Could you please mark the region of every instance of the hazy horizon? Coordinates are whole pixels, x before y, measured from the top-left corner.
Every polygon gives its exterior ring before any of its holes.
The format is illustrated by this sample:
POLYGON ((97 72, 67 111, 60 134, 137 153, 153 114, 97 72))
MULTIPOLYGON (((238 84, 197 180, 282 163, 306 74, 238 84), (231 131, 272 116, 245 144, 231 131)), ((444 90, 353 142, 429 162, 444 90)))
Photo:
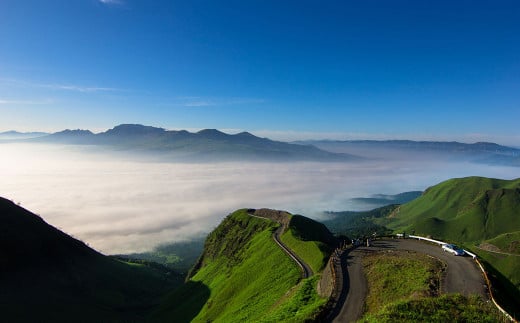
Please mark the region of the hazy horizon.
MULTIPOLYGON (((235 134, 243 132, 248 132, 258 137, 279 141, 287 142, 300 141, 345 141, 368 140, 384 141, 391 140, 433 141, 438 141, 451 142, 453 141, 470 144, 480 142, 489 142, 520 149, 520 134, 516 136, 492 136, 474 133, 456 136, 427 134, 416 135, 372 133, 310 132, 286 131, 282 131, 260 130, 256 131, 245 129, 230 129, 208 128, 176 128, 170 129, 148 124, 143 125, 166 129, 168 131, 178 131, 185 130, 193 133, 207 129, 215 129, 228 134, 235 134)), ((102 133, 114 128, 117 124, 111 127, 100 129, 90 129, 86 128, 68 129, 70 128, 49 130, 45 131, 36 129, 25 129, 27 130, 12 129, 0 131, 0 135, 13 131, 17 132, 21 135, 33 133, 42 133, 51 134, 67 130, 88 130, 96 134, 102 133)), ((18 137, 14 136, 12 137, 5 137, 2 139, 23 139, 18 137)))
POLYGON ((407 191, 422 190, 452 177, 483 176, 511 179, 518 177, 518 168, 482 165, 441 159, 433 160, 429 157, 394 155, 387 158, 356 162, 333 163, 329 162, 252 162, 178 163, 134 158, 120 154, 112 154, 108 150, 82 146, 4 143, 0 145, 2 156, 0 160, 0 196, 10 199, 44 218, 47 222, 84 241, 96 249, 108 254, 149 250, 160 244, 184 240, 210 231, 225 216, 236 209, 268 207, 319 218, 323 211, 359 210, 368 206, 353 203, 352 198, 371 196, 375 194, 395 194, 407 191))

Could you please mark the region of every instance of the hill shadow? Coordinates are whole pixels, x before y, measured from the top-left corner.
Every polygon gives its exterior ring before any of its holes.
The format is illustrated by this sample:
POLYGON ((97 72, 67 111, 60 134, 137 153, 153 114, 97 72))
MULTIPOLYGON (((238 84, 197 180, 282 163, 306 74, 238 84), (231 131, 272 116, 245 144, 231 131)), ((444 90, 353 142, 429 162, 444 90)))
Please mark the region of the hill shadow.
POLYGON ((150 321, 157 322, 179 322, 177 323, 191 322, 200 312, 210 297, 210 289, 203 283, 195 281, 188 281, 181 287, 173 291, 167 296, 158 310, 153 313, 150 318, 150 321))

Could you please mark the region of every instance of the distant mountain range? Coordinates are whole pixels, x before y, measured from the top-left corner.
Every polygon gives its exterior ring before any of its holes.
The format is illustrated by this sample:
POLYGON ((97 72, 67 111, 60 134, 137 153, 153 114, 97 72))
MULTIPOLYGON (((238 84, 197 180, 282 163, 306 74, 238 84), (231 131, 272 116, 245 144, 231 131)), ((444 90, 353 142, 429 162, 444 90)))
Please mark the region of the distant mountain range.
POLYGON ((0 141, 7 141, 51 143, 82 145, 104 146, 116 151, 138 152, 163 156, 176 160, 197 161, 237 160, 280 161, 355 161, 373 159, 397 159, 424 158, 457 160, 496 165, 503 165, 520 167, 520 149, 499 145, 495 143, 485 142, 471 143, 426 141, 392 140, 381 141, 371 140, 338 141, 328 140, 316 140, 289 142, 276 141, 255 136, 247 132, 228 134, 215 129, 206 129, 195 133, 184 130, 177 131, 136 124, 122 124, 101 133, 94 133, 88 130, 66 130, 50 134, 40 132, 22 133, 14 131, 0 133, 0 141))
POLYGON ((129 151, 144 151, 149 153, 168 154, 177 159, 195 160, 199 161, 210 160, 266 160, 285 161, 298 160, 321 161, 347 161, 361 159, 348 153, 334 153, 325 151, 310 145, 301 145, 271 140, 266 138, 259 138, 247 132, 230 135, 214 129, 207 129, 194 133, 183 130, 179 131, 166 130, 162 128, 132 124, 123 124, 101 133, 95 134, 88 130, 66 130, 30 140, 32 142, 58 143, 65 144, 111 146, 118 150, 129 151))
POLYGON ((5 132, 0 132, 0 140, 11 140, 24 139, 40 137, 49 135, 49 133, 41 132, 25 132, 11 131, 7 131, 5 132))
POLYGON ((359 140, 345 141, 323 140, 294 141, 293 143, 297 144, 312 145, 323 150, 336 153, 342 153, 347 152, 369 158, 393 158, 400 155, 406 156, 412 158, 416 157, 461 159, 478 163, 513 166, 520 167, 520 149, 501 145, 489 142, 465 143, 458 142, 428 141, 394 140, 359 140))

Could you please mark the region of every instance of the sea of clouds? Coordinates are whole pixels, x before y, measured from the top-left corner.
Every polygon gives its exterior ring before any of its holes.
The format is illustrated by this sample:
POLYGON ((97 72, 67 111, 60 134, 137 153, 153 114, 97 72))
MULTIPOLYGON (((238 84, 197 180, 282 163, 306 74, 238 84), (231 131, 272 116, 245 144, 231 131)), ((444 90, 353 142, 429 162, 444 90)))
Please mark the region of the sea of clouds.
POLYGON ((196 235, 209 232, 229 213, 239 208, 253 208, 268 207, 319 218, 323 211, 359 210, 363 206, 354 204, 352 198, 369 196, 380 193, 391 194, 424 189, 449 178, 475 175, 511 179, 518 176, 518 168, 491 166, 410 156, 396 156, 344 163, 311 162, 271 163, 261 162, 179 163, 127 156, 81 146, 1 143, 0 148, 0 196, 10 199, 44 218, 47 222, 80 239, 101 252, 108 254, 145 251, 164 243, 186 240, 196 235))

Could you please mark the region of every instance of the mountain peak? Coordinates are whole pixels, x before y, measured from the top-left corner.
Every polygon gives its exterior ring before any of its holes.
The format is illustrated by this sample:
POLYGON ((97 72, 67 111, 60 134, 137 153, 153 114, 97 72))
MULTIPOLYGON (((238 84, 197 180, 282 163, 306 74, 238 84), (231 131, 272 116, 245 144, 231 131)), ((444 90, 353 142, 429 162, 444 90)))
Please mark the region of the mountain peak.
POLYGON ((78 136, 84 136, 93 135, 93 133, 89 130, 85 130, 79 129, 73 130, 67 129, 62 131, 54 133, 53 135, 58 136, 71 136, 69 135, 78 136))
POLYGON ((216 129, 204 129, 198 132, 197 133, 197 134, 202 135, 206 137, 217 137, 221 138, 222 137, 227 136, 229 135, 216 129))
POLYGON ((146 126, 139 124, 121 124, 105 132, 105 134, 114 135, 139 135, 154 134, 166 132, 164 128, 159 128, 151 126, 146 126))
POLYGON ((245 132, 241 132, 237 134, 236 135, 236 136, 245 137, 253 137, 257 138, 256 136, 248 132, 244 131, 245 132))

